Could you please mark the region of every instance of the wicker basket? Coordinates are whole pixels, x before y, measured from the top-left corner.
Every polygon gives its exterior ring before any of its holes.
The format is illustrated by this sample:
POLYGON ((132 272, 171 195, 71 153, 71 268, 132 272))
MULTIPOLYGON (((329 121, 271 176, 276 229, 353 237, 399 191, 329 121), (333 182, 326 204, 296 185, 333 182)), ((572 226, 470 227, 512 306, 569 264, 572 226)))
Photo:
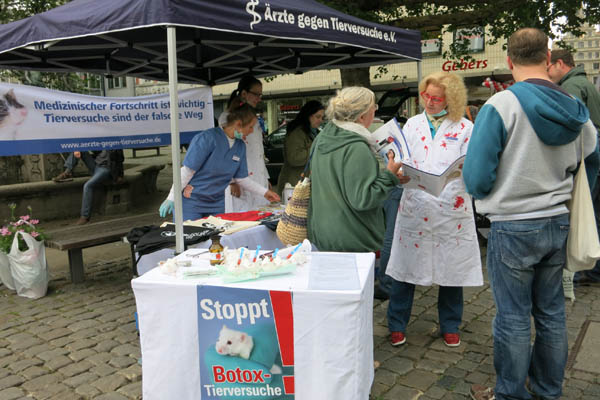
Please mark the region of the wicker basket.
POLYGON ((308 209, 311 191, 310 178, 306 178, 296 185, 293 191, 292 195, 280 220, 277 226, 276 234, 283 244, 288 246, 298 244, 307 238, 307 225, 308 209))

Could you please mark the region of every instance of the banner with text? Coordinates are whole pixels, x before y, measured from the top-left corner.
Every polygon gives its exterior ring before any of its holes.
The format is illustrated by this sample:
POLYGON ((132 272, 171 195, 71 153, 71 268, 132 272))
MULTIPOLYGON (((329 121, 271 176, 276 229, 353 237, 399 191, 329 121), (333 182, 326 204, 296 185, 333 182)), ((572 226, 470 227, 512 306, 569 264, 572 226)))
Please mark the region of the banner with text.
MULTIPOLYGON (((23 85, 0 83, 0 156, 112 149, 134 148, 164 146, 171 144, 170 123, 170 102, 168 94, 134 97, 99 97, 70 93, 23 85)), ((179 92, 178 106, 180 137, 181 143, 189 143, 196 133, 214 126, 212 91, 210 87, 184 90, 179 92)))
POLYGON ((200 360, 201 399, 226 399, 230 400, 251 399, 271 399, 290 400, 294 399, 294 346, 292 296, 291 292, 258 290, 199 285, 197 289, 198 307, 198 333, 200 360))

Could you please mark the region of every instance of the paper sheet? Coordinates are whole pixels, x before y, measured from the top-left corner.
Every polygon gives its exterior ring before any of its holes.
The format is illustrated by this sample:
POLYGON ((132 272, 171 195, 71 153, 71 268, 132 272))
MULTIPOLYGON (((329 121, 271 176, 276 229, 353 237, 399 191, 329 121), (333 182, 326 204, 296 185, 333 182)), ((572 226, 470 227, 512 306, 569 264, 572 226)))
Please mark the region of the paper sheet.
POLYGON ((406 188, 413 188, 423 190, 436 197, 440 197, 439 196, 449 181, 456 179, 461 178, 462 174, 462 167, 466 156, 462 156, 449 166, 443 173, 439 175, 428 173, 407 165, 403 165, 403 175, 411 178, 409 182, 403 185, 406 188))
POLYGON ((308 287, 309 290, 360 290, 360 284, 355 255, 351 254, 326 255, 324 254, 312 253, 311 257, 308 287))

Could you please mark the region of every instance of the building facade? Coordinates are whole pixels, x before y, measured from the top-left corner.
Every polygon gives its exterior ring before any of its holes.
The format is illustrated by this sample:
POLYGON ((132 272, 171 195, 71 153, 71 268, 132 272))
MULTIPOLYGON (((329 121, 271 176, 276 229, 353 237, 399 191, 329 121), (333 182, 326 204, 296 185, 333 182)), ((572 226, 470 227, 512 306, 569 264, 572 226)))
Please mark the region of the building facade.
POLYGON ((588 78, 596 87, 600 89, 600 33, 596 27, 587 25, 582 28, 584 35, 577 37, 571 34, 564 35, 563 39, 568 45, 574 49, 573 57, 576 65, 578 66, 582 65, 584 68, 588 78))

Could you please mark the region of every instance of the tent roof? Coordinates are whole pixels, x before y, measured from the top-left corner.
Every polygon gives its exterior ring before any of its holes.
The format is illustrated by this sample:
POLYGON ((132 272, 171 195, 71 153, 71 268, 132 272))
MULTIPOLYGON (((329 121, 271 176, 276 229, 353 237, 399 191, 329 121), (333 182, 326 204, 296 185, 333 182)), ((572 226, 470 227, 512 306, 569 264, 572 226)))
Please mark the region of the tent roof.
POLYGON ((367 22, 341 13, 312 0, 166 0, 74 0, 65 5, 25 19, 0 26, 0 68, 63 72, 83 71, 114 76, 130 75, 152 80, 168 80, 166 26, 177 26, 178 82, 207 84, 211 85, 239 80, 240 76, 250 73, 258 77, 283 73, 300 73, 311 70, 355 67, 417 60, 421 58, 420 33, 367 22))

